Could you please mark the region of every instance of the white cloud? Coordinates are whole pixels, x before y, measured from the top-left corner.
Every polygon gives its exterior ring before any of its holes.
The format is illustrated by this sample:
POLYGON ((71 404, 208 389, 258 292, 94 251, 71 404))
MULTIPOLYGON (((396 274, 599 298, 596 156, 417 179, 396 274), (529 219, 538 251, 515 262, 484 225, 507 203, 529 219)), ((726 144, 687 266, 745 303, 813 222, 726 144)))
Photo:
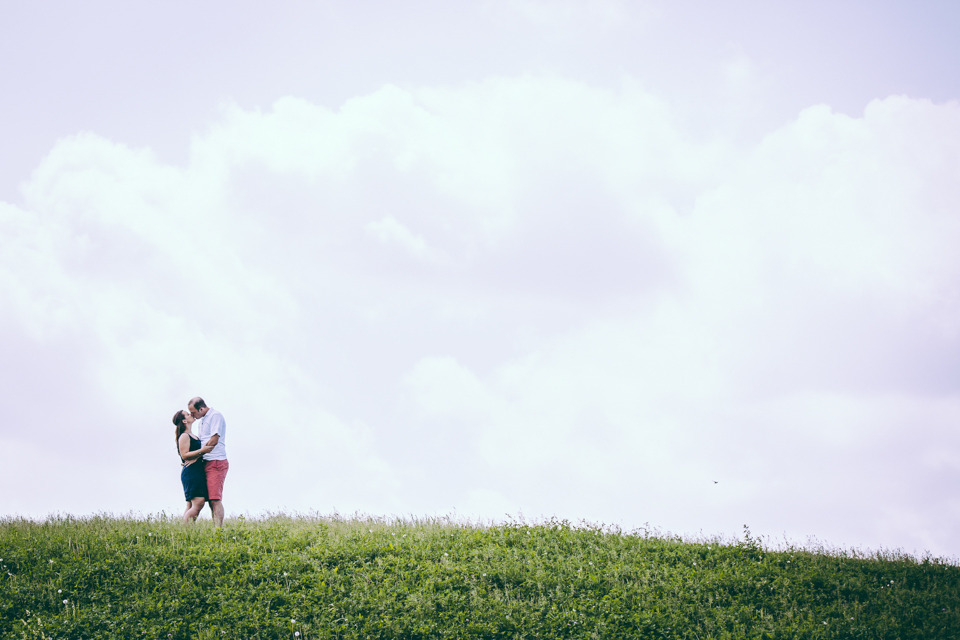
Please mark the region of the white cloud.
POLYGON ((406 378, 405 382, 415 395, 418 403, 428 412, 437 414, 464 417, 479 413, 486 413, 494 399, 475 375, 451 357, 427 357, 418 362, 414 368, 406 378))
MULTIPOLYGON (((510 506, 528 513, 659 525, 674 530, 737 531, 747 518, 769 533, 814 534, 844 543, 922 545, 953 552, 960 520, 948 515, 949 494, 931 488, 955 459, 934 454, 960 446, 951 429, 957 418, 958 242, 960 107, 895 97, 872 103, 859 119, 814 106, 752 148, 700 140, 686 133, 668 104, 628 82, 614 92, 555 77, 519 77, 460 86, 410 90, 388 86, 331 110, 291 97, 266 112, 228 108, 209 132, 196 138, 185 167, 166 166, 151 154, 86 134, 60 141, 25 187, 22 205, 0 205, 0 316, 27 393, 49 362, 69 352, 48 393, 65 399, 53 410, 69 444, 3 432, 6 440, 71 460, 70 448, 94 458, 102 445, 92 434, 115 433, 135 449, 118 469, 146 510, 178 504, 169 415, 198 392, 226 414, 231 431, 233 510, 278 507, 411 512, 468 506, 486 515, 510 506), (925 529, 912 532, 889 523, 899 516, 925 529), (70 379, 82 379, 81 391, 67 393, 70 379)), ((101 476, 69 461, 51 482, 92 488, 101 476)), ((30 510, 71 509, 44 483, 30 510)), ((84 509, 111 508, 134 500, 132 490, 106 499, 85 498, 84 509)), ((33 415, 28 404, 12 416, 19 423, 33 415)), ((9 497, 0 510, 26 509, 9 497)))
POLYGON ((422 237, 414 233, 397 220, 391 216, 387 216, 378 221, 368 223, 364 228, 382 244, 388 246, 395 246, 416 258, 428 261, 434 261, 438 258, 422 237))
POLYGON ((587 28, 603 33, 644 22, 648 15, 653 9, 652 3, 636 2, 625 3, 621 0, 506 0, 489 2, 488 7, 496 9, 507 15, 516 16, 538 28, 564 35, 569 35, 580 32, 587 28))

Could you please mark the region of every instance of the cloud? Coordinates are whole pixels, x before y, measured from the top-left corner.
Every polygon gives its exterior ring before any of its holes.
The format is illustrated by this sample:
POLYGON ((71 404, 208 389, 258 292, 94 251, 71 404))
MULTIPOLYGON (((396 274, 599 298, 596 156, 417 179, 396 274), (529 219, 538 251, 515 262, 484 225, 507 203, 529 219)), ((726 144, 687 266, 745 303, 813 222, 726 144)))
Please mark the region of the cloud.
POLYGON ((580 0, 559 0, 550 2, 542 0, 517 0, 506 2, 488 2, 488 8, 496 9, 507 15, 516 16, 538 28, 567 35, 581 31, 585 28, 606 32, 622 28, 627 24, 633 25, 644 22, 653 9, 650 3, 626 3, 619 0, 602 0, 591 2, 580 0))
POLYGON ((14 467, 40 487, 28 498, 0 498, 3 512, 178 507, 169 416, 198 392, 227 416, 232 464, 230 509, 309 508, 411 513, 468 507, 482 517, 500 517, 504 508, 635 525, 648 521, 673 530, 737 531, 748 520, 759 531, 857 544, 919 546, 953 552, 960 520, 947 515, 952 498, 936 486, 955 466, 958 374, 958 189, 960 106, 896 97, 875 101, 856 119, 814 105, 752 146, 703 139, 686 131, 670 104, 626 80, 616 92, 553 76, 521 76, 453 87, 383 88, 332 110, 297 98, 281 98, 268 112, 228 107, 210 129, 193 140, 189 163, 171 167, 150 154, 88 133, 60 140, 24 187, 23 203, 0 205, 0 324, 8 339, 10 425, 36 423, 37 403, 52 397, 40 430, 3 429, 5 448, 47 451, 61 466, 44 477, 26 464, 14 467), (116 461, 117 495, 98 497, 104 458, 116 461))
POLYGON ((420 236, 415 234, 391 216, 387 216, 378 221, 369 223, 363 228, 382 244, 388 246, 395 246, 416 258, 428 261, 434 261, 439 258, 432 252, 424 239, 420 236))

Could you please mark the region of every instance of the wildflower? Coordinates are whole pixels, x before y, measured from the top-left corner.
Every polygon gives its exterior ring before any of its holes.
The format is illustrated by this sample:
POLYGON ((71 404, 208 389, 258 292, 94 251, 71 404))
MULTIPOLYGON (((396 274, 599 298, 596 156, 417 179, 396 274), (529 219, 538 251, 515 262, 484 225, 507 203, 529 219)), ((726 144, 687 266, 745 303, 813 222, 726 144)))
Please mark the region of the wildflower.
POLYGON ((482 575, 484 578, 487 574, 485 573, 483 573, 482 575))
POLYGON ((291 619, 291 623, 296 623, 296 620, 295 619, 291 619))
POLYGON ((54 562, 53 558, 52 560, 51 558, 49 561, 50 564, 53 564, 54 562))
POLYGON ((448 556, 448 553, 445 552, 444 555, 445 557, 448 556))
POLYGON ((58 593, 62 593, 62 589, 58 589, 58 593))
POLYGON ((284 571, 283 576, 288 576, 288 574, 289 573, 285 572, 284 571))
POLYGON ((300 634, 299 631, 295 631, 294 634, 295 637, 299 637, 300 634))
POLYGON ((148 536, 152 537, 152 532, 150 532, 149 531, 148 536))
POLYGON ((695 562, 691 563, 694 565, 692 566, 696 566, 697 563, 695 562))
POLYGON ((588 562, 588 563, 591 567, 593 564, 592 562, 588 562))
POLYGON ((64 604, 66 605, 68 602, 67 598, 66 600, 65 598, 63 601, 63 605, 64 604))

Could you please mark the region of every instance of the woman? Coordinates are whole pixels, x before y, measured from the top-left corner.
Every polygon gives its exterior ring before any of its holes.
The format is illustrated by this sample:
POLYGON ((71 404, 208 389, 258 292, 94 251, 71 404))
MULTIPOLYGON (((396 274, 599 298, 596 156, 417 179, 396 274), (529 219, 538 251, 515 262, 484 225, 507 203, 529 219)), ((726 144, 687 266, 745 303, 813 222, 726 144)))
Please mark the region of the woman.
POLYGON ((207 498, 207 488, 203 457, 202 456, 212 450, 212 447, 202 447, 199 439, 192 431, 192 425, 195 420, 188 411, 180 410, 172 417, 176 428, 176 438, 178 449, 183 465, 181 475, 187 506, 183 516, 184 524, 195 520, 202 510, 207 498))

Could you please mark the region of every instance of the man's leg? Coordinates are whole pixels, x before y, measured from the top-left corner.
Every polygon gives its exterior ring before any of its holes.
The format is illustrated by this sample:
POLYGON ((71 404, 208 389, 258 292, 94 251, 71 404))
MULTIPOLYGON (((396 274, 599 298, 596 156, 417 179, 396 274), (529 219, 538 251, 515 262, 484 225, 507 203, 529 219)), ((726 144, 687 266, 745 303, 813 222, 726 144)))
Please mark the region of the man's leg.
POLYGON ((210 499, 209 503, 214 523, 217 527, 222 527, 224 516, 224 511, 221 500, 210 499))
POLYGON ((212 518, 216 526, 221 527, 224 517, 224 510, 222 504, 222 494, 225 477, 229 468, 229 464, 227 460, 217 460, 206 462, 206 475, 210 509, 212 514, 212 518))

